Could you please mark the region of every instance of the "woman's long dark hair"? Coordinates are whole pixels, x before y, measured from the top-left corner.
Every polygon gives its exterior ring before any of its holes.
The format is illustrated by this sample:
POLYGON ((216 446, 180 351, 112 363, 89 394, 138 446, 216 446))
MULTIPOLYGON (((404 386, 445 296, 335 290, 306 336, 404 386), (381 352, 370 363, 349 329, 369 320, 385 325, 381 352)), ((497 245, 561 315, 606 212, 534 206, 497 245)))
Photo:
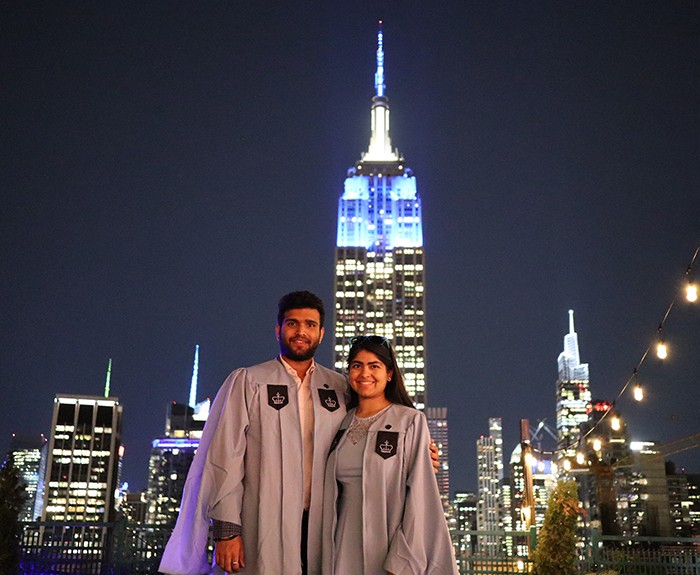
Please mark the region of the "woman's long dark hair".
MULTIPOLYGON (((370 352, 377 356, 387 369, 393 372, 391 380, 386 383, 385 396, 390 402, 411 407, 415 407, 404 385, 403 378, 390 343, 387 339, 381 336, 370 335, 352 338, 347 364, 348 368, 359 352, 363 350, 370 352)), ((349 399, 347 405, 348 410, 359 405, 359 398, 356 392, 348 385, 349 399)))

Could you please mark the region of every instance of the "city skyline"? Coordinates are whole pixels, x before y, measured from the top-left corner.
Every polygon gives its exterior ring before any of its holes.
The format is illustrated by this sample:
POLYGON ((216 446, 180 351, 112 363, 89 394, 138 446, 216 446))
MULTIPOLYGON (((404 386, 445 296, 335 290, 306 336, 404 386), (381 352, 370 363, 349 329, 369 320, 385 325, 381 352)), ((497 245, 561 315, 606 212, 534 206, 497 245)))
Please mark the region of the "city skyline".
MULTIPOLYGON (((504 451, 517 441, 518 418, 555 420, 556 360, 569 309, 573 309, 594 397, 613 400, 651 340, 667 306, 683 285, 685 267, 698 243, 700 172, 698 161, 697 3, 564 6, 549 1, 526 7, 504 2, 475 7, 448 1, 439 13, 426 6, 365 3, 353 7, 243 8, 202 3, 195 9, 156 2, 147 6, 43 6, 41 19, 30 5, 13 1, 5 6, 1 96, 4 188, 8 199, 0 216, 3 347, 0 376, 5 394, 0 440, 6 449, 11 434, 48 433, 54 394, 101 394, 108 358, 113 358, 111 388, 124 407, 125 477, 136 487, 145 487, 151 439, 160 436, 167 403, 187 401, 194 345, 200 344, 199 398, 212 397, 230 370, 268 358, 277 351, 274 333, 276 299, 291 289, 310 289, 322 296, 330 312, 333 299, 333 250, 339 179, 370 135, 366 121, 377 19, 384 18, 388 83, 391 87, 393 139, 407 152, 421 181, 427 261, 426 279, 429 403, 449 406, 452 490, 474 490, 476 471, 473 446, 489 417, 503 417, 504 451)), ((696 432, 699 311, 679 299, 663 334, 671 349, 666 364, 649 356, 639 375, 648 399, 636 405, 626 395, 621 406, 633 438, 667 441, 696 432)), ((696 449, 671 458, 695 471, 700 458, 696 449)), ((317 359, 332 366, 333 346, 327 334, 317 359)))

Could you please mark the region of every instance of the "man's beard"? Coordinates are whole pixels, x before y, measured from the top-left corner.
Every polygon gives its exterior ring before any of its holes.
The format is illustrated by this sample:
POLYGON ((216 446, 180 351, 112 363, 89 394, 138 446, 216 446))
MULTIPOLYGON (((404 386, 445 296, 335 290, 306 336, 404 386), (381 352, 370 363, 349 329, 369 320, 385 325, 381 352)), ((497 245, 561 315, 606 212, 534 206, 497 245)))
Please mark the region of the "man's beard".
POLYGON ((320 341, 315 344, 316 345, 312 344, 306 351, 302 353, 298 353, 288 347, 287 347, 286 343, 281 341, 280 343, 281 353, 282 356, 290 360, 299 362, 303 361, 307 361, 313 358, 318 347, 320 343, 320 341))

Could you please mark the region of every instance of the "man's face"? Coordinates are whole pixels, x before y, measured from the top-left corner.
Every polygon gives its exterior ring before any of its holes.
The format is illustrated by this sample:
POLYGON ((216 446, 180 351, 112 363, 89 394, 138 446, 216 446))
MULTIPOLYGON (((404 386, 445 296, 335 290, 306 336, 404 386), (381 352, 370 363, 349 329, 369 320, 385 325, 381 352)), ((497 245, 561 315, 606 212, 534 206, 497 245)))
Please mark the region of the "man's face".
POLYGON ((324 335, 324 330, 320 324, 320 315, 318 310, 303 308, 301 309, 292 309, 285 312, 282 324, 276 327, 277 337, 280 343, 280 351, 282 356, 292 361, 306 361, 312 358, 324 335))

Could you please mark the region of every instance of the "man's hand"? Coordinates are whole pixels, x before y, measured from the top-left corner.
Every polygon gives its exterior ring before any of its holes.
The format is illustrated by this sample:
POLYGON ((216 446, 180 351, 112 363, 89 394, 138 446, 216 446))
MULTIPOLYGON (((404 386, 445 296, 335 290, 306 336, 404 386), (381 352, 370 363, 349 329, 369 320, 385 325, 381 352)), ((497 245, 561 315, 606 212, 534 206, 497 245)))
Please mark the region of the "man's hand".
POLYGON ((239 572, 241 568, 245 567, 244 552, 242 540, 242 536, 237 536, 231 539, 221 540, 216 543, 215 553, 217 565, 226 572, 239 572))
POLYGON ((437 446, 431 438, 430 449, 430 453, 431 461, 433 465, 435 474, 437 474, 440 468, 439 457, 439 451, 437 446))

